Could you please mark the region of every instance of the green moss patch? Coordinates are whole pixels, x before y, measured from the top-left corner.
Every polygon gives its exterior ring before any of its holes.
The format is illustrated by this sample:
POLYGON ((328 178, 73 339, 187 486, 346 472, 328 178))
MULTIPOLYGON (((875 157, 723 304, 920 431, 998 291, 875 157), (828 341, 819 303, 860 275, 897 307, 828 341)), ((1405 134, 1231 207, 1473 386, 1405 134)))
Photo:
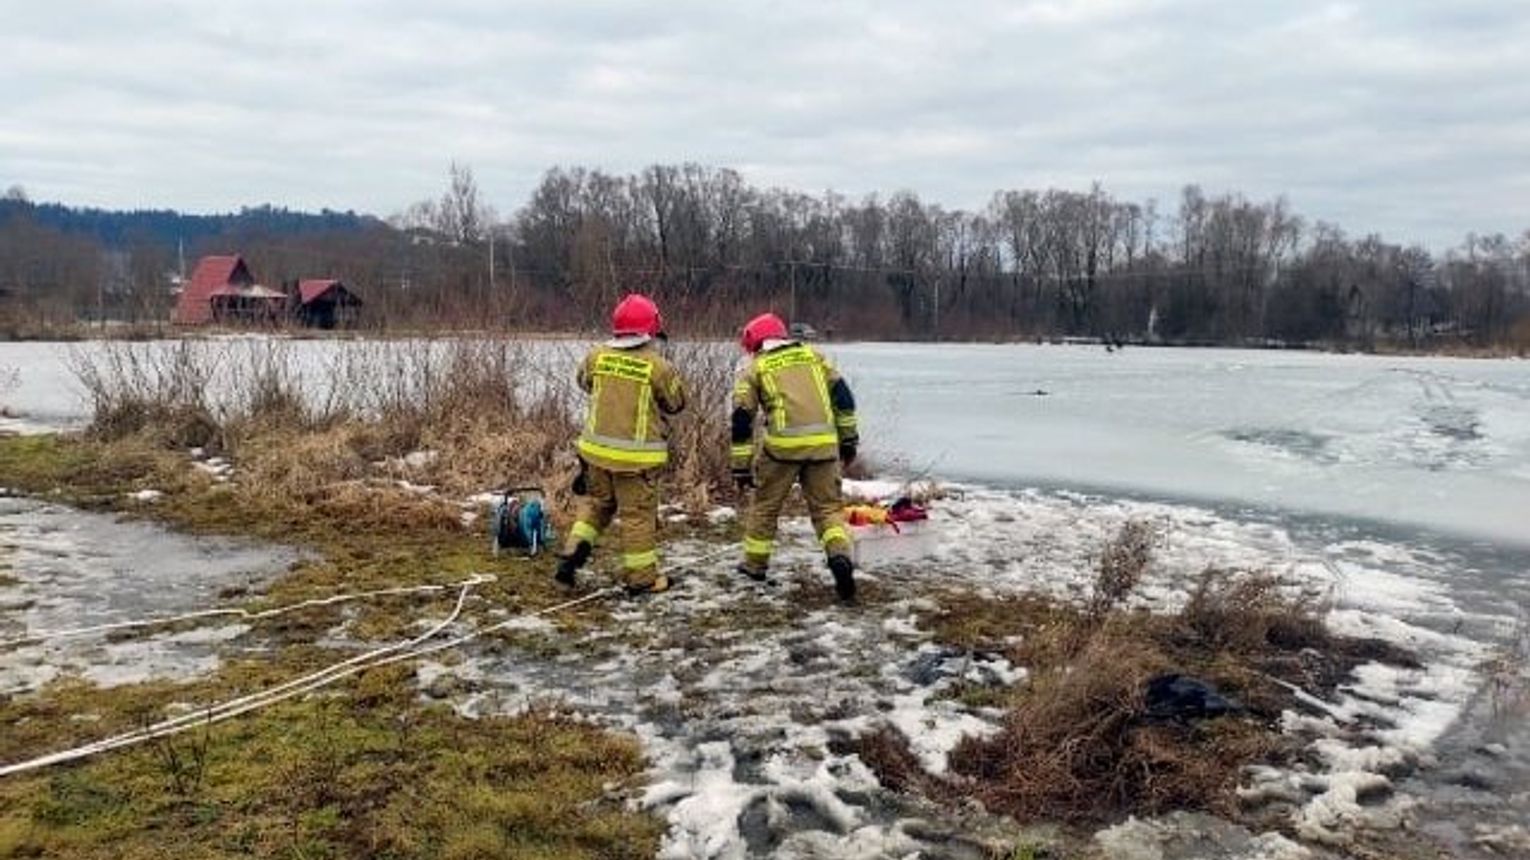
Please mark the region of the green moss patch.
MULTIPOLYGON (((337 695, 320 695, 274 707, 268 711, 97 758, 0 781, 0 856, 77 858, 300 857, 364 858, 648 857, 656 850, 663 825, 625 810, 621 795, 641 774, 642 760, 635 741, 549 714, 470 720, 414 700, 410 670, 394 666, 367 673, 337 695)), ((187 688, 153 684, 103 691, 78 684, 60 684, 41 695, 0 705, 0 750, 8 761, 164 717, 167 702, 193 702, 263 682, 294 668, 241 664, 187 688)))

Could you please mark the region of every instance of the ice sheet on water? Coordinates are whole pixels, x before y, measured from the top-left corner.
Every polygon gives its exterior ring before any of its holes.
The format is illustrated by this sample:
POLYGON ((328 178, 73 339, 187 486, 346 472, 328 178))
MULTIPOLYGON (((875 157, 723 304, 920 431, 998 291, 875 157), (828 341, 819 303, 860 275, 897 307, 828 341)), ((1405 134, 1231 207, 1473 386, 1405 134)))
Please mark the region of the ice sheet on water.
MULTIPOLYGON (((293 551, 184 536, 153 526, 18 498, 0 498, 0 531, 14 584, 0 586, 0 639, 10 639, 46 631, 92 626, 217 607, 220 592, 229 587, 256 588, 297 558, 293 551)), ((109 641, 103 634, 56 640, 0 651, 0 691, 25 691, 69 672, 104 685, 200 674, 217 666, 219 646, 245 630, 242 625, 217 624, 178 633, 160 633, 128 641, 109 641)))
POLYGON ((1168 499, 1200 499, 1371 519, 1530 545, 1517 512, 1530 509, 1530 386, 1522 363, 1226 350, 1130 349, 1110 354, 1096 348, 1065 347, 856 344, 829 348, 857 389, 866 448, 873 459, 889 457, 951 477, 994 483, 1106 488, 1168 499), (1025 395, 1040 386, 1050 393, 1045 399, 1025 395))
MULTIPOLYGON (((1519 511, 1530 509, 1530 388, 1522 362, 1230 350, 1130 349, 1109 354, 1098 348, 929 344, 835 344, 825 346, 857 388, 865 446, 871 460, 907 463, 913 471, 994 483, 1107 488, 1169 499, 1202 499, 1365 518, 1530 545, 1519 511)), ((71 353, 100 354, 100 343, 0 343, 0 366, 18 370, 18 385, 0 404, 30 426, 79 426, 87 407, 68 367, 71 353)), ((285 341, 281 348, 303 369, 325 368, 340 351, 370 348, 366 341, 285 341)), ((567 342, 529 344, 554 363, 569 361, 567 342)), ((304 372, 298 377, 322 387, 327 374, 304 372)), ((214 342, 195 348, 230 349, 214 342)))

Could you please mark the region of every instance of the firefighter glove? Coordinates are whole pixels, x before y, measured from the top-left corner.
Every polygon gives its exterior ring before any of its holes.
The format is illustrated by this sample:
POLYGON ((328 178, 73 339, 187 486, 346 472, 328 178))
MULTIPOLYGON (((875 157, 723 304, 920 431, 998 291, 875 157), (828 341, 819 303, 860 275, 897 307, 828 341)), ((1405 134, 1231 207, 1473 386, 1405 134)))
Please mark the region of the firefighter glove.
POLYGON ((747 467, 736 467, 732 469, 732 475, 734 483, 741 490, 753 489, 756 485, 752 470, 747 467))
POLYGON ((839 458, 843 464, 848 465, 856 459, 857 455, 857 441, 846 440, 840 442, 838 450, 839 454, 839 458))

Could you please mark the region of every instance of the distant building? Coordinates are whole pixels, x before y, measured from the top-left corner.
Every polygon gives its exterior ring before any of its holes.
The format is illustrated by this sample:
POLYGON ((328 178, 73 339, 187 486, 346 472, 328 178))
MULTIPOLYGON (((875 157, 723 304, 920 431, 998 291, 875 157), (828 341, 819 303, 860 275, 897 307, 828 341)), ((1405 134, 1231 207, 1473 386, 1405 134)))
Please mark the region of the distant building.
POLYGON ((299 281, 295 295, 296 303, 293 310, 296 320, 306 326, 327 329, 355 325, 362 301, 340 281, 335 279, 309 279, 299 281))
POLYGON ((276 325, 291 320, 307 326, 326 328, 350 326, 356 322, 362 302, 343 282, 333 279, 312 279, 288 283, 282 291, 257 284, 248 265, 240 255, 202 257, 191 276, 181 287, 171 321, 179 325, 244 324, 276 325))
POLYGON ((172 315, 172 323, 184 325, 200 325, 216 323, 275 323, 284 318, 289 299, 284 292, 256 284, 247 264, 240 255, 204 257, 198 262, 190 279, 182 288, 172 315))

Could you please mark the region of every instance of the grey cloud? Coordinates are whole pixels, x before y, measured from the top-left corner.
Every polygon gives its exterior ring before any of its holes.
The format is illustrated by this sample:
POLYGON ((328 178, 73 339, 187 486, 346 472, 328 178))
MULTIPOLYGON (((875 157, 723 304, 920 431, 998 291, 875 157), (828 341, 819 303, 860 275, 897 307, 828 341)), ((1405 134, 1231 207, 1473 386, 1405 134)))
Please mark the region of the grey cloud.
POLYGON ((1283 193, 1306 215, 1443 248, 1467 232, 1530 227, 1530 51, 1530 9, 1513 0, 1376 0, 1225 3, 1206 0, 964 0, 960 2, 677 2, 341 2, 110 3, 58 0, 10 12, 8 50, 0 59, 0 183, 20 182, 39 197, 112 206, 165 205, 206 211, 263 201, 390 212, 437 192, 452 157, 472 163, 497 209, 513 211, 548 166, 573 163, 628 171, 654 161, 696 160, 739 167, 755 182, 853 194, 909 188, 949 206, 978 207, 999 187, 1082 186, 1098 178, 1120 195, 1173 201, 1185 182, 1268 197, 1283 193))

